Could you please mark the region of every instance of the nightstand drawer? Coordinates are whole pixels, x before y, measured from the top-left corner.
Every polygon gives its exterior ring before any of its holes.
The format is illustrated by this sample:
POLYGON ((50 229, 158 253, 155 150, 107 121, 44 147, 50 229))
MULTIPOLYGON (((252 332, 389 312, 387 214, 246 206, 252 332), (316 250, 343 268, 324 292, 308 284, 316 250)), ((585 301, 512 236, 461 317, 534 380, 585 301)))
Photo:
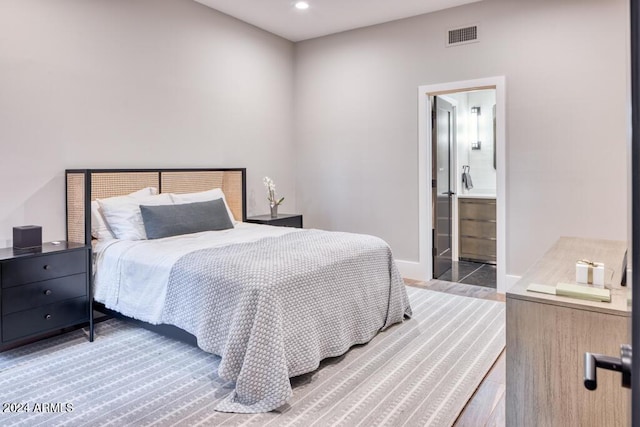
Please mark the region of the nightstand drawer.
POLYGON ((2 314, 5 315, 12 313, 58 302, 64 300, 83 296, 87 294, 87 289, 86 274, 83 273, 29 284, 20 286, 14 286, 3 291, 2 300, 2 314))
POLYGON ((269 223, 269 225, 287 227, 302 228, 302 216, 294 216, 296 217, 280 218, 272 219, 269 223))
POLYGON ((279 226, 299 228, 303 228, 303 218, 301 214, 281 214, 275 218, 271 218, 270 215, 261 215, 247 218, 246 222, 250 223, 254 223, 275 226, 279 226))
POLYGON ((84 296, 68 300, 57 303, 22 311, 7 315, 2 317, 2 341, 5 342, 35 334, 69 326, 80 323, 85 320, 88 320, 88 299, 84 296))
POLYGON ((84 272, 86 271, 86 250, 63 252, 49 255, 37 256, 25 258, 17 258, 2 263, 2 287, 6 288, 27 283, 42 281, 84 272))

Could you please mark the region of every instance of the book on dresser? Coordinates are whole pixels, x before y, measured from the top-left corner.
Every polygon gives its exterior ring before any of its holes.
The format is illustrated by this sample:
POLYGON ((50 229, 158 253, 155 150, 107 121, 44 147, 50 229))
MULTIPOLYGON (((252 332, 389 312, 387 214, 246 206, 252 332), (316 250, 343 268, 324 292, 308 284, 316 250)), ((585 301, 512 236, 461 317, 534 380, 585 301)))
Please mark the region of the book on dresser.
POLYGON ((91 310, 90 259, 90 246, 65 241, 44 243, 41 247, 24 250, 9 248, 0 248, 0 351, 9 348, 63 331, 63 329, 89 323, 89 340, 93 342, 93 314, 91 310))

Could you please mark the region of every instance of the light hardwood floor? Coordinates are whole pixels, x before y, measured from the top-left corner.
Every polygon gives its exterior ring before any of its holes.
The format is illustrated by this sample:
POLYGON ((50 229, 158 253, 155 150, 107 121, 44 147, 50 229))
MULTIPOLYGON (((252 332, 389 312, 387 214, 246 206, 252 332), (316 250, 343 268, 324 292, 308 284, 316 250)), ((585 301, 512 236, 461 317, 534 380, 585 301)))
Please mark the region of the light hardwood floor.
MULTIPOLYGON (((505 405, 506 371, 505 352, 503 351, 474 394, 467 404, 453 426, 458 427, 505 427, 505 405)), ((505 295, 496 293, 495 289, 471 285, 434 280, 428 282, 405 279, 406 285, 442 292, 471 297, 505 302, 505 295)))

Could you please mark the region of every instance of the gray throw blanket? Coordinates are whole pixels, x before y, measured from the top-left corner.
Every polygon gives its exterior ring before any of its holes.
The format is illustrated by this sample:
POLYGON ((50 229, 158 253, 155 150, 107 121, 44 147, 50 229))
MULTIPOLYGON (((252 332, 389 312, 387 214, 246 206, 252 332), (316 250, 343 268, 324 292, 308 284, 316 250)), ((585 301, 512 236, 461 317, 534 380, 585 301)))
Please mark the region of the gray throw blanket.
POLYGON ((293 395, 289 378, 315 370, 322 359, 343 354, 353 345, 368 342, 381 330, 412 314, 403 282, 394 263, 390 249, 384 241, 372 236, 314 230, 305 230, 253 242, 195 251, 182 257, 174 266, 170 275, 162 322, 177 326, 196 336, 200 348, 221 357, 218 374, 223 380, 235 382, 235 389, 219 403, 216 409, 225 412, 253 413, 270 411, 284 404, 293 395))

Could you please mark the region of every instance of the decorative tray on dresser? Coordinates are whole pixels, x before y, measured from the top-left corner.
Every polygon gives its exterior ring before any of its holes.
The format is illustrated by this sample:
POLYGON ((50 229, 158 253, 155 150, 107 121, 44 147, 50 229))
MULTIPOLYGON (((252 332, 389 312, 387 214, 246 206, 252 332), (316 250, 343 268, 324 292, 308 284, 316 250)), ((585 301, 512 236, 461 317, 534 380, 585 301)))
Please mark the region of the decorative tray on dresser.
POLYGON ((22 250, 10 248, 0 248, 0 350, 11 348, 21 343, 57 332, 63 329, 89 322, 89 339, 93 342, 93 317, 90 308, 91 291, 90 286, 90 249, 87 245, 63 241, 54 243, 45 243, 39 248, 22 250))

